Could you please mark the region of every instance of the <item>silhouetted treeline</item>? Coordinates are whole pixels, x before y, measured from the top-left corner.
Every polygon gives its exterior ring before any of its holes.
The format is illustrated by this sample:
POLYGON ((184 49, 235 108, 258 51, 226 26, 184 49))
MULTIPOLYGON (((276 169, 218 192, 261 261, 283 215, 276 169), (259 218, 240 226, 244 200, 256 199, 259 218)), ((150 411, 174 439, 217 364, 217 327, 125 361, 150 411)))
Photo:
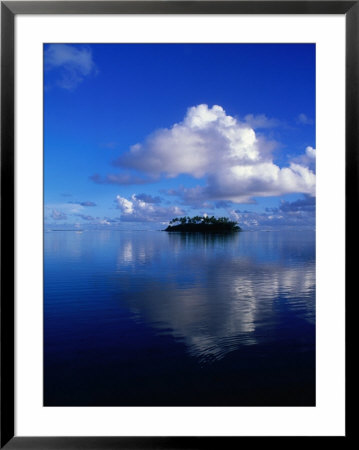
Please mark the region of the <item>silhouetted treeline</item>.
POLYGON ((172 232, 174 231, 187 232, 210 232, 219 233, 228 232, 241 231, 241 229, 237 224, 237 222, 230 220, 226 217, 215 218, 214 216, 210 217, 199 216, 191 217, 187 216, 187 217, 174 218, 169 222, 169 226, 164 230, 172 232))

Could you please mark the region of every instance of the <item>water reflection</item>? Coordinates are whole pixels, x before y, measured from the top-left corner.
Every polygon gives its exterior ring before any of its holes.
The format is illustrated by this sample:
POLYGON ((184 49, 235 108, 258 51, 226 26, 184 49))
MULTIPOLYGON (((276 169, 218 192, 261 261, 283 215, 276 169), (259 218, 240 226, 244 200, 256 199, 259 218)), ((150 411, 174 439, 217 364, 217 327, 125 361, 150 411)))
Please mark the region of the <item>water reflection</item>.
POLYGON ((247 239, 253 240, 253 236, 243 234, 221 235, 194 234, 168 234, 164 237, 148 240, 133 239, 130 235, 123 237, 118 249, 117 267, 121 268, 113 281, 118 302, 124 302, 137 317, 138 321, 148 324, 160 333, 170 334, 187 345, 189 353, 205 362, 220 358, 242 345, 252 345, 277 338, 278 327, 291 326, 282 320, 290 312, 314 324, 315 316, 314 294, 315 288, 315 271, 314 260, 310 259, 304 263, 293 256, 293 249, 284 259, 281 247, 275 247, 276 237, 271 244, 272 262, 265 257, 258 261, 261 252, 267 253, 268 237, 261 243, 257 235, 255 251, 248 255, 247 239), (136 267, 138 272, 129 274, 124 268, 130 260, 136 267), (145 260, 147 265, 144 271, 140 268, 145 260))
POLYGON ((232 243, 233 244, 237 242, 241 233, 234 232, 232 233, 220 233, 216 234, 208 233, 182 233, 170 232, 172 233, 167 233, 167 235, 170 245, 176 246, 180 245, 181 247, 188 246, 193 246, 200 245, 205 247, 209 246, 212 248, 221 245, 225 245, 227 246, 232 243))
POLYGON ((44 403, 48 406, 271 406, 315 405, 315 237, 313 233, 242 233, 230 235, 169 234, 162 232, 85 231, 81 234, 66 231, 45 233, 44 296, 44 403))

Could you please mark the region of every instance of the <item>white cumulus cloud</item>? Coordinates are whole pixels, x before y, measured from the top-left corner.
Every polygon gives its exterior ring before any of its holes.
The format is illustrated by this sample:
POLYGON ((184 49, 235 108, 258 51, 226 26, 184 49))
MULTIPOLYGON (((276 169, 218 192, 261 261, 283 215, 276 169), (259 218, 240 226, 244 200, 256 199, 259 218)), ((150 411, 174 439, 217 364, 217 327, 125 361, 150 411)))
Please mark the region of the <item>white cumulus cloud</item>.
POLYGON ((316 149, 310 146, 306 146, 305 153, 293 159, 292 163, 302 166, 306 167, 313 171, 315 170, 316 158, 316 149))
MULTIPOLYGON (((168 129, 161 129, 149 136, 144 143, 139 143, 131 147, 130 151, 122 155, 115 161, 116 165, 141 171, 153 177, 165 176, 170 179, 184 173, 197 178, 205 177, 207 185, 189 189, 182 189, 180 194, 184 199, 194 197, 198 200, 228 200, 240 203, 252 202, 254 196, 270 196, 294 193, 315 194, 315 175, 311 168, 299 161, 294 161, 287 167, 282 168, 275 164, 272 157, 273 144, 258 136, 248 122, 242 122, 227 114, 221 106, 215 105, 210 108, 204 104, 189 108, 183 120, 168 129)), ((315 151, 308 146, 306 158, 315 156, 315 151)))
POLYGON ((306 154, 309 158, 314 159, 316 158, 316 149, 312 148, 314 147, 308 146, 306 149, 306 154))
POLYGON ((121 221, 134 222, 156 222, 167 221, 176 216, 185 214, 183 210, 176 206, 164 207, 154 203, 145 201, 133 194, 129 200, 119 195, 116 196, 117 207, 121 212, 121 221))

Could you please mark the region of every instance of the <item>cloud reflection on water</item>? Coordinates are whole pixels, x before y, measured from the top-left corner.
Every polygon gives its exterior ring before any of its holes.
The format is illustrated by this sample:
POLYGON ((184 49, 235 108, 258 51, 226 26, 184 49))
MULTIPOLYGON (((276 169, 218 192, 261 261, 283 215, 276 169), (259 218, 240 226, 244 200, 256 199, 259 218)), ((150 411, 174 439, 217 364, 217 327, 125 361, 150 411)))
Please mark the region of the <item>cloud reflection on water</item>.
POLYGON ((287 248, 283 248, 283 241, 271 233, 254 236, 250 232, 230 235, 170 234, 159 237, 154 234, 152 239, 142 239, 139 234, 135 240, 133 235, 122 236, 117 255, 117 273, 114 281, 119 300, 125 303, 132 312, 136 314, 137 320, 148 324, 160 334, 168 334, 185 343, 190 353, 204 361, 220 358, 242 345, 252 345, 274 338, 279 326, 283 326, 283 311, 288 311, 304 320, 315 323, 315 258, 300 258, 303 253, 308 256, 310 242, 297 242, 291 239, 287 248), (132 263, 131 274, 125 267, 132 263), (250 241, 257 246, 250 251, 250 241), (140 270, 144 263, 147 269, 140 270))

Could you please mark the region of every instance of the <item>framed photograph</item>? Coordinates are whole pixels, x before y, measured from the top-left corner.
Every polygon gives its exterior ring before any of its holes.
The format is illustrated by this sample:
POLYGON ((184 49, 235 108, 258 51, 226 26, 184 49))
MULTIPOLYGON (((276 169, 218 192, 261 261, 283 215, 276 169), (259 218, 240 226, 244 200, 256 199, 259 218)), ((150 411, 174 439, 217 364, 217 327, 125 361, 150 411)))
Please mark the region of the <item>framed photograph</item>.
POLYGON ((1 2, 1 448, 206 448, 210 445, 238 446, 238 440, 251 437, 348 437, 346 410, 345 336, 346 295, 352 288, 345 266, 357 240, 349 210, 357 205, 359 76, 358 51, 359 4, 355 1, 249 1, 11 2, 1 2))

